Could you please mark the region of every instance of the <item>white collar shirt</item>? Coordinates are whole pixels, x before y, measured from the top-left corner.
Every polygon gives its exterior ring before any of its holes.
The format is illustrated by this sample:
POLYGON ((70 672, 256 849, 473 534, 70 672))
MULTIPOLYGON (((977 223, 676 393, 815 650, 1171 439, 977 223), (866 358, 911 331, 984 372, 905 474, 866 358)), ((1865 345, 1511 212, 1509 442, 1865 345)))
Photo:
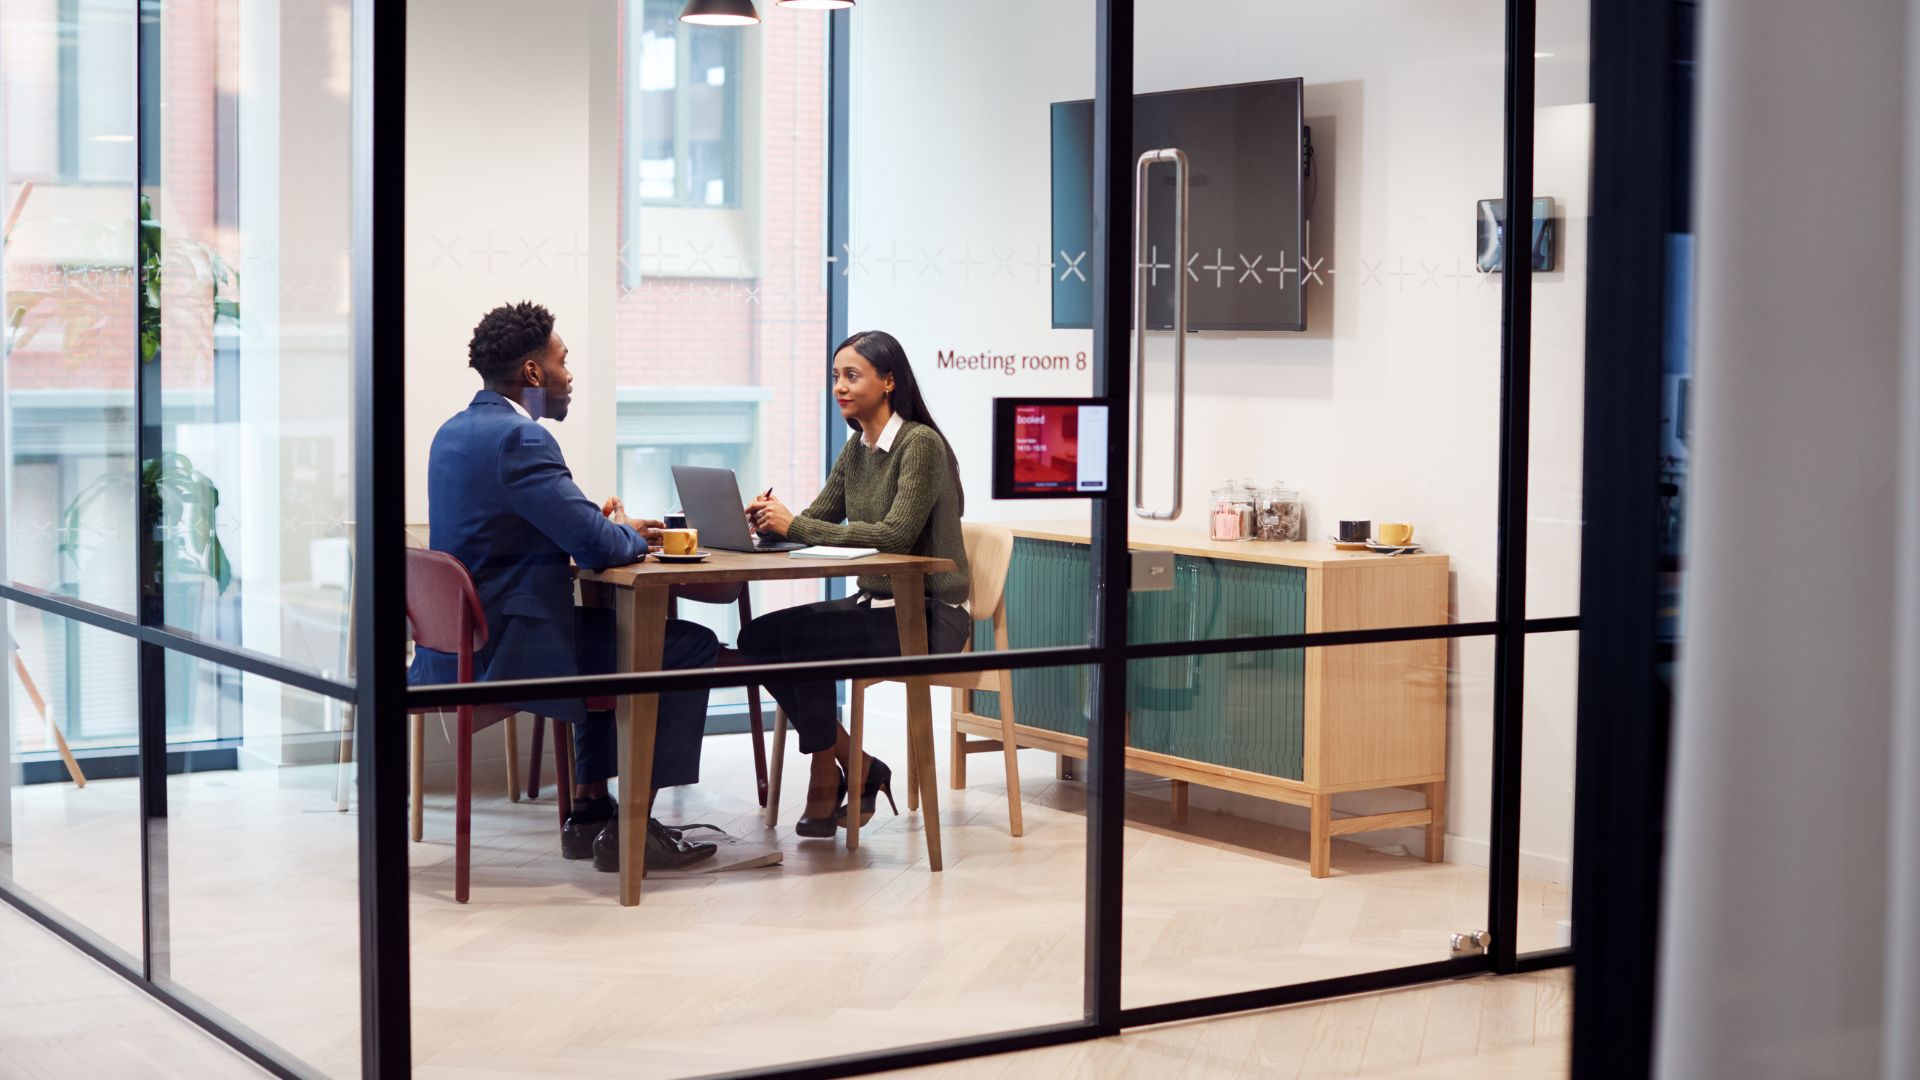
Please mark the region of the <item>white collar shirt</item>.
POLYGON ((506 397, 502 395, 503 399, 516 411, 521 415, 529 420, 534 419, 526 408, 519 402, 512 398, 506 397))
MULTIPOLYGON (((883 427, 878 439, 867 444, 870 449, 882 452, 889 452, 898 433, 903 426, 904 422, 900 415, 895 412, 883 427)), ((865 442, 864 431, 861 436, 865 442)))

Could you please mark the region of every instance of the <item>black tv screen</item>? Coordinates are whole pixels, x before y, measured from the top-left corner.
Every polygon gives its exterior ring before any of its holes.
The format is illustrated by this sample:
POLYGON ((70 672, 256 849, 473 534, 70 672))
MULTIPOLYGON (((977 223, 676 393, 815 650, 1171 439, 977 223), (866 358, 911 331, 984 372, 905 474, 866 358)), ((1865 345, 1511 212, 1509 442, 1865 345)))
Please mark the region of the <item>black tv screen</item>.
MULTIPOLYGON (((1302 276, 1305 236, 1302 190, 1304 143, 1301 78, 1146 94, 1136 96, 1131 158, 1153 149, 1176 147, 1187 153, 1191 165, 1188 329, 1253 332, 1305 330, 1305 309, 1302 276)), ((1051 319, 1055 328, 1090 328, 1092 295, 1088 253, 1092 240, 1093 102, 1087 99, 1051 105, 1053 282, 1051 319)), ((1171 329, 1173 322, 1175 175, 1171 166, 1158 165, 1149 174, 1149 232, 1139 254, 1148 288, 1148 322, 1151 329, 1171 329)))

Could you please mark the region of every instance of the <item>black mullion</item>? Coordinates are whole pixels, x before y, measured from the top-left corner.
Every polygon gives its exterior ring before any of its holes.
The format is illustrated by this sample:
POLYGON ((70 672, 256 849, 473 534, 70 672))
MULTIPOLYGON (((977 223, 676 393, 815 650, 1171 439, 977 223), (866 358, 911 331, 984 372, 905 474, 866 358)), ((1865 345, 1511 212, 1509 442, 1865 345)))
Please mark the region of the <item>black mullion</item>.
POLYGON ((1090 599, 1097 665, 1094 672, 1087 766, 1090 794, 1086 864, 1085 1015, 1100 1034, 1117 1033, 1122 1021, 1122 937, 1124 870, 1124 769, 1129 591, 1129 439, 1125 436, 1130 377, 1127 361, 1135 259, 1132 236, 1134 181, 1132 153, 1134 50, 1134 0, 1099 0, 1096 8, 1093 203, 1092 353, 1095 394, 1103 398, 1121 436, 1107 440, 1107 489, 1092 506, 1090 599))
POLYGON ((1519 954, 1516 959, 1516 968, 1519 973, 1543 971, 1572 966, 1574 958, 1573 950, 1569 947, 1557 947, 1519 954))
POLYGON ((1685 186, 1673 180, 1687 146, 1673 128, 1687 123, 1688 95, 1675 81, 1674 60, 1688 59, 1693 5, 1662 0, 1631 0, 1594 6, 1591 15, 1594 172, 1584 400, 1584 529, 1576 750, 1573 912, 1574 967, 1572 1075, 1578 1079, 1646 1076, 1652 1071, 1670 696, 1658 683, 1658 664, 1671 660, 1658 640, 1660 542, 1658 533, 1661 384, 1668 291, 1667 230, 1683 226, 1685 186))
MULTIPOLYGON (((134 333, 130 360, 135 366, 135 529, 136 619, 141 628, 164 625, 163 524, 158 492, 143 481, 149 466, 156 467, 163 450, 162 407, 163 349, 156 347, 151 357, 142 357, 141 332, 149 313, 147 269, 140 249, 147 220, 159 221, 159 191, 146 188, 158 142, 150 137, 159 120, 157 93, 160 53, 156 11, 151 15, 137 4, 132 29, 135 39, 135 116, 136 170, 133 201, 134 333), (157 22, 151 33, 147 25, 150 18, 157 22)), ((136 690, 142 892, 143 969, 145 978, 158 983, 169 976, 166 731, 166 652, 162 646, 143 640, 137 645, 136 690)))
MULTIPOLYGON (((841 10, 830 13, 828 24, 827 227, 828 255, 850 243, 850 171, 851 11, 841 10)), ((822 358, 830 358, 828 351, 850 334, 849 318, 850 277, 827 272, 826 286, 828 295, 826 340, 822 343, 822 358)), ((836 459, 838 444, 834 436, 843 422, 830 392, 821 392, 822 484, 827 480, 836 459)), ((842 599, 847 593, 846 578, 833 578, 826 582, 826 599, 842 599)), ((815 367, 818 388, 827 391, 826 369, 815 367)), ((844 695, 844 689, 836 688, 836 695, 844 695)))
POLYGON ((307 1067, 292 1059, 268 1040, 176 987, 159 985, 128 964, 119 952, 103 946, 81 929, 66 924, 35 901, 30 895, 0 884, 0 901, 8 904, 90 958, 193 1023, 274 1076, 297 1080, 313 1075, 307 1067))
POLYGON ((1262 1010, 1336 997, 1376 992, 1485 973, 1492 967, 1489 956, 1477 955, 1364 972, 1312 981, 1125 1009, 1122 1013, 1124 1027, 1134 1027, 1177 1022, 1252 1010, 1262 1010))
POLYGON ((354 0, 352 13, 351 200, 355 423, 355 517, 354 606, 356 697, 355 730, 359 801, 358 858, 362 1075, 369 1078, 410 1076, 411 1041, 407 834, 406 683, 402 664, 407 634, 405 602, 404 472, 385 463, 405 460, 404 356, 406 0, 354 0))
POLYGON ((0 585, 0 597, 84 624, 93 626, 172 652, 185 654, 220 666, 255 675, 322 696, 350 702, 354 699, 353 685, 294 668, 269 655, 212 641, 165 626, 144 625, 117 612, 18 585, 0 585))
MULTIPOLYGON (((406 700, 412 710, 573 697, 608 696, 738 687, 770 680, 810 679, 841 680, 856 678, 890 679, 921 675, 1095 665, 1109 657, 1105 646, 1040 646, 982 653, 955 653, 905 657, 871 657, 716 668, 410 686, 406 700)), ((1131 644, 1122 647, 1128 660, 1334 647, 1496 635, 1501 624, 1485 622, 1216 639, 1131 644)), ((1543 633, 1578 629, 1577 620, 1539 620, 1543 633)))
POLYGON ((1492 938, 1490 953, 1495 971, 1510 974, 1516 970, 1525 657, 1526 639, 1529 443, 1530 433, 1531 247, 1535 81, 1535 0, 1507 0, 1504 166, 1505 241, 1502 246, 1502 387, 1498 503, 1499 529, 1495 615, 1500 628, 1495 640, 1493 731, 1492 835, 1487 926, 1492 938))

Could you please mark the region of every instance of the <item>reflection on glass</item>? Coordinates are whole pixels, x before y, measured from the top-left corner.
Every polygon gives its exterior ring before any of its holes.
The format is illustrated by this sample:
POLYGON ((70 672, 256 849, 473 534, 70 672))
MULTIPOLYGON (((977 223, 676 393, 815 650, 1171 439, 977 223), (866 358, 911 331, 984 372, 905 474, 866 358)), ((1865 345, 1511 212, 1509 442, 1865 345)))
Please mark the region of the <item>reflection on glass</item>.
POLYGON ((137 967, 142 951, 138 778, 130 760, 74 756, 94 745, 132 743, 137 724, 132 681, 98 679, 90 671, 133 669, 135 646, 133 640, 20 605, 0 604, 0 663, 5 665, 6 699, 0 702, 0 747, 6 755, 0 766, 0 880, 28 895, 137 967))
POLYGON ((1589 90, 1589 0, 1550 0, 1539 5, 1535 55, 1534 192, 1549 203, 1557 250, 1552 270, 1532 275, 1531 400, 1528 500, 1527 616, 1534 618, 1569 616, 1579 611, 1579 573, 1583 512, 1583 453, 1587 271, 1591 181, 1593 108, 1589 90))
POLYGON ((186 659, 169 667, 169 680, 180 669, 205 685, 234 685, 247 699, 246 716, 274 715, 274 724, 250 723, 236 747, 190 752, 167 781, 164 843, 153 849, 156 904, 163 906, 167 937, 156 945, 162 982, 326 1076, 358 1076, 360 1040, 358 822, 340 793, 352 780, 343 758, 333 703, 285 686, 186 659))
POLYGON ((1572 884, 1579 637, 1578 633, 1533 634, 1527 639, 1526 656, 1520 855, 1519 935, 1516 948, 1522 953, 1571 945, 1570 889, 1572 884))
MULTIPOLYGON (((353 484, 349 240, 350 3, 334 0, 285 7, 274 20, 252 19, 241 0, 190 0, 161 8, 158 29, 167 105, 153 114, 161 149, 146 178, 153 205, 151 237, 161 281, 157 350, 144 363, 160 367, 160 457, 146 466, 145 482, 161 513, 160 563, 166 622, 174 628, 274 656, 294 666, 345 678, 353 484)), ((227 737, 273 720, 244 714, 233 674, 175 670, 169 716, 174 739, 227 737)))
MULTIPOLYGON (((5 466, 7 575, 12 580, 129 612, 134 599, 134 381, 137 367, 134 264, 136 246, 132 3, 75 3, 41 11, 13 4, 0 11, 1 67, 0 202, 4 343, 4 412, 0 425, 11 454, 5 466), (55 77, 68 64, 72 78, 55 77)), ((95 673, 115 682, 130 678, 130 669, 95 673)))
MULTIPOLYGON (((420 842, 412 845, 412 960, 415 1060, 451 1074, 478 1069, 532 1070, 555 1055, 622 1054, 627 1047, 646 1046, 629 1071, 644 1076, 695 1075, 1072 1020, 1082 1012, 1085 798, 1081 787, 1053 783, 1049 757, 1031 749, 1020 755, 1023 833, 1012 838, 1003 763, 997 752, 962 764, 964 787, 950 787, 952 760, 943 731, 948 694, 934 689, 930 793, 938 801, 943 870, 928 867, 927 806, 908 802, 905 690, 896 682, 864 689, 866 752, 892 766, 897 815, 883 797, 850 850, 845 828, 824 839, 795 835, 808 795, 805 762, 788 736, 773 828, 757 801, 752 747, 738 737, 708 737, 699 751, 698 783, 662 789, 651 812, 690 841, 717 846, 709 861, 684 870, 650 869, 638 909, 616 907, 617 875, 565 857, 557 827, 551 740, 542 756, 537 799, 509 800, 501 781, 513 766, 530 767, 531 725, 521 716, 512 757, 497 723, 474 738, 471 902, 452 901, 456 809, 450 738, 458 733, 452 714, 422 718, 424 798, 420 842), (572 986, 591 985, 592 1024, 525 1024, 524 1000, 474 989, 535 970, 572 986)), ((1081 684, 1088 676, 1075 669, 1048 673, 1081 684)))
MULTIPOLYGON (((1123 999, 1138 1006, 1445 959, 1452 933, 1484 928, 1487 900, 1487 750, 1491 737, 1491 643, 1463 638, 1137 661, 1129 676, 1128 766, 1136 778, 1129 788, 1125 933, 1129 944, 1123 999)), ((1021 698, 1023 717, 1043 704, 1021 698)))

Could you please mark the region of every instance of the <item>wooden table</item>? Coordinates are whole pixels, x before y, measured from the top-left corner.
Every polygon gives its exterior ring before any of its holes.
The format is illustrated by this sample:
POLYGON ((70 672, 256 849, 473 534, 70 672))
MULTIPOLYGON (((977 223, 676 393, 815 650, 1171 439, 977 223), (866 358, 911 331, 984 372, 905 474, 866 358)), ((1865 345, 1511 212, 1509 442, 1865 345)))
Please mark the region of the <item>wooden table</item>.
MULTIPOLYGON (((951 560, 917 556, 878 554, 854 560, 792 558, 786 554, 717 552, 701 563, 665 564, 652 560, 598 571, 578 570, 584 603, 614 606, 618 620, 617 655, 623 671, 656 672, 661 666, 671 586, 774 580, 828 579, 855 576, 886 576, 892 580, 901 655, 924 655, 927 651, 924 580, 927 575, 956 569, 951 560)), ((619 806, 620 856, 620 902, 625 907, 639 904, 658 707, 658 694, 622 695, 617 706, 618 758, 623 791, 619 806)), ((916 775, 925 815, 938 815, 929 687, 924 679, 907 679, 908 728, 915 736, 916 775)), ((928 830, 930 864, 935 871, 942 867, 936 830, 928 830)), ((779 792, 769 791, 770 806, 779 792)))

